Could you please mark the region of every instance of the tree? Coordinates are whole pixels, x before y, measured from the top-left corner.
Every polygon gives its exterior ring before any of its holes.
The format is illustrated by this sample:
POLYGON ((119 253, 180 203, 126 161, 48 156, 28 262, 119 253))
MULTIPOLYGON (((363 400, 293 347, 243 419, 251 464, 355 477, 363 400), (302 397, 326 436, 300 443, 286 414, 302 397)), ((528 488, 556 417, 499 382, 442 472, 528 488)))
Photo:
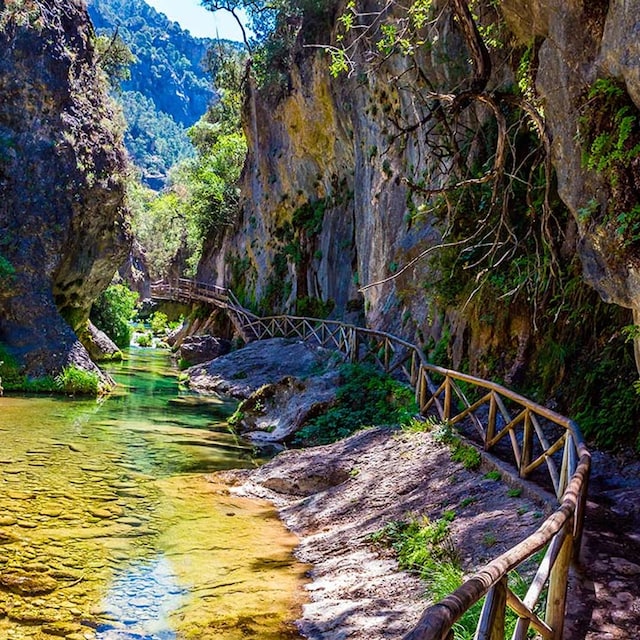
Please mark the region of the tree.
POLYGON ((130 66, 138 61, 120 36, 117 27, 111 36, 105 35, 98 35, 95 41, 95 45, 97 56, 97 61, 99 65, 105 73, 112 89, 116 91, 120 90, 121 83, 131 78, 130 66))
POLYGON ((129 290, 125 285, 117 284, 107 288, 94 303, 91 311, 90 318, 93 323, 113 340, 118 347, 125 347, 129 345, 132 331, 129 324, 135 313, 138 294, 129 290))

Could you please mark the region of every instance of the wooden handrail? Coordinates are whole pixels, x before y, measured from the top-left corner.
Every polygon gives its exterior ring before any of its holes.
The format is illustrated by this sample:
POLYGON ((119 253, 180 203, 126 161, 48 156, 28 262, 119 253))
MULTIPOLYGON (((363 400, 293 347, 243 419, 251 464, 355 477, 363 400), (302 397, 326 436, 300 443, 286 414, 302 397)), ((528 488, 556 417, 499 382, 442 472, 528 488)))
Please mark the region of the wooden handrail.
POLYGON ((418 624, 405 636, 403 640, 451 640, 453 626, 463 613, 486 595, 486 600, 476 634, 477 639, 504 639, 504 614, 507 606, 520 617, 512 640, 525 640, 530 625, 543 637, 558 640, 562 637, 569 563, 579 550, 582 533, 590 467, 590 456, 578 427, 572 420, 499 384, 429 363, 421 349, 407 341, 387 333, 330 320, 284 315, 260 317, 243 308, 231 291, 222 287, 185 279, 169 282, 156 282, 151 285, 152 297, 205 301, 225 309, 242 331, 245 340, 259 340, 268 337, 296 337, 317 342, 320 346, 338 349, 349 361, 356 362, 371 358, 386 372, 402 375, 413 388, 422 416, 434 409, 442 421, 453 425, 467 421, 476 429, 485 449, 491 451, 507 439, 516 469, 521 477, 526 478, 546 465, 549 480, 559 505, 534 533, 489 563, 443 600, 426 609, 418 624), (506 582, 508 573, 530 558, 548 544, 548 548, 524 600, 511 593, 506 582), (548 587, 546 611, 544 617, 534 611, 542 595, 545 583, 548 587), (461 385, 480 391, 480 398, 469 400, 461 385))

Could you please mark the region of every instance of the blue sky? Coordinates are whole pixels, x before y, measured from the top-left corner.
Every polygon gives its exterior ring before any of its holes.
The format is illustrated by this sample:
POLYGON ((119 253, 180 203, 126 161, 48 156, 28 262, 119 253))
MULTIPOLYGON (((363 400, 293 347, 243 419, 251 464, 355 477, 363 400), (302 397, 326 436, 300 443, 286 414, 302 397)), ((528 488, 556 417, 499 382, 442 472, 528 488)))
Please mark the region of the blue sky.
POLYGON ((144 0, 160 12, 165 14, 168 18, 179 23, 183 29, 189 30, 191 34, 198 37, 221 38, 241 41, 242 37, 240 29, 231 15, 224 11, 212 12, 205 9, 201 6, 199 0, 144 0))

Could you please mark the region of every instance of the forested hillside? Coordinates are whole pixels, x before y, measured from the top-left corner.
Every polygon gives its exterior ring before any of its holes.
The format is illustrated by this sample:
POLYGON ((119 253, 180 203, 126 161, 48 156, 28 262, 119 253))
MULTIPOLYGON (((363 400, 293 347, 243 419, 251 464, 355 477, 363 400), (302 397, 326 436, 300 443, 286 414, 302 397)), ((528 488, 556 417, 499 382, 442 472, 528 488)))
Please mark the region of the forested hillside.
POLYGON ((206 111, 208 106, 215 98, 211 77, 206 68, 207 53, 212 41, 194 37, 141 0, 89 0, 88 5, 90 16, 98 33, 110 37, 116 33, 130 49, 135 59, 129 68, 130 78, 122 82, 119 96, 128 125, 125 135, 125 143, 135 163, 141 170, 146 182, 157 188, 164 184, 168 170, 180 160, 195 155, 185 130, 195 123, 206 111))

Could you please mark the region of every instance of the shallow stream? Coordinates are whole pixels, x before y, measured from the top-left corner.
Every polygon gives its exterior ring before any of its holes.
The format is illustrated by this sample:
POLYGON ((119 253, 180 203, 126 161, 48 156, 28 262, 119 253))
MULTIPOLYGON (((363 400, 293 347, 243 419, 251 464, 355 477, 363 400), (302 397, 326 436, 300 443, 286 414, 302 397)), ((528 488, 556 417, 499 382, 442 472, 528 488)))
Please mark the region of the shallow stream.
POLYGON ((291 556, 296 540, 285 530, 269 504, 230 496, 223 487, 207 481, 206 472, 255 465, 251 449, 228 433, 225 421, 234 406, 221 398, 199 398, 179 389, 165 352, 133 348, 128 361, 110 370, 119 383, 119 391, 101 401, 53 397, 0 397, 0 639, 129 640, 234 640, 242 638, 279 639, 298 637, 290 622, 297 616, 304 570, 291 556))

